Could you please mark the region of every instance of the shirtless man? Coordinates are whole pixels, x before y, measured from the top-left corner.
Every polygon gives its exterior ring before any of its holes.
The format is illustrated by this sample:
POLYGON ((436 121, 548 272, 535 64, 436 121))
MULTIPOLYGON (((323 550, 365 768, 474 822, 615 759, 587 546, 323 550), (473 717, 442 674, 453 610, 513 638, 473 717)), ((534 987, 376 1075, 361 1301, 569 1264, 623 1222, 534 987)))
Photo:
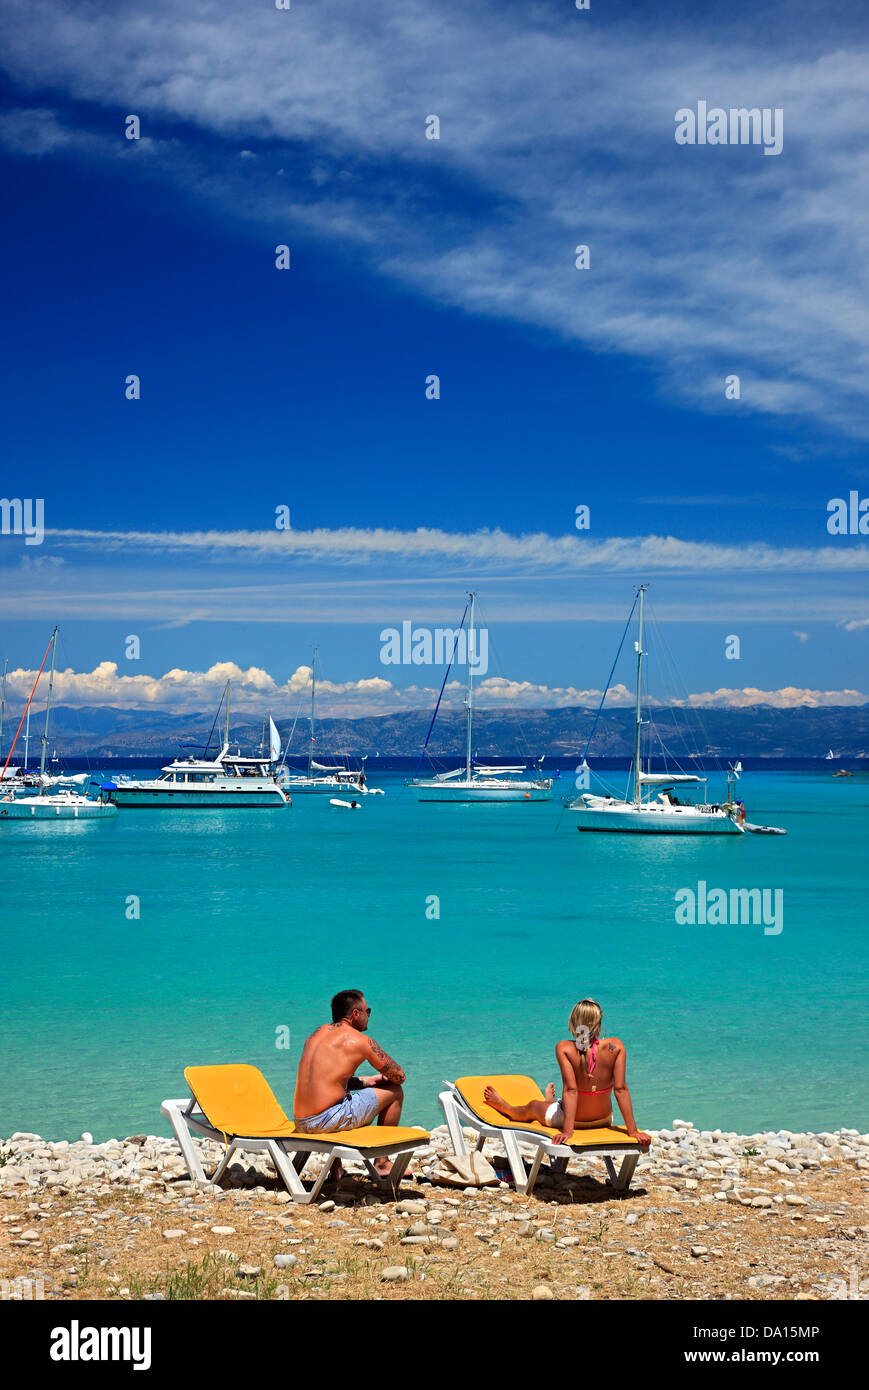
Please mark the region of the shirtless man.
MULTIPOLYGON (((394 1126, 399 1125, 403 1099, 402 1085, 406 1072, 374 1042, 366 1036, 371 1012, 361 991, 352 989, 339 992, 331 1000, 332 1023, 320 1026, 306 1041, 299 1064, 294 1101, 295 1126, 300 1131, 311 1135, 368 1126, 376 1117, 379 1125, 394 1126), (365 1061, 380 1069, 376 1074, 356 1078, 354 1072, 365 1061)), ((374 1160, 374 1166, 382 1176, 388 1175, 393 1163, 384 1157, 374 1160)), ((335 1163, 333 1175, 340 1178, 340 1164, 335 1163)))
POLYGON ((617 1037, 601 1038, 602 1009, 594 1000, 584 999, 574 1007, 569 1020, 570 1040, 557 1042, 555 1051, 562 1077, 563 1093, 561 1100, 556 1100, 553 1082, 546 1087, 546 1101, 531 1100, 521 1105, 509 1105, 491 1085, 484 1092, 485 1101, 499 1112, 517 1123, 534 1120, 560 1131, 552 1142, 558 1144, 569 1143, 575 1129, 609 1126, 612 1122, 611 1092, 614 1092, 629 1135, 637 1139, 642 1150, 647 1151, 652 1137, 636 1127, 626 1080, 626 1047, 617 1037))

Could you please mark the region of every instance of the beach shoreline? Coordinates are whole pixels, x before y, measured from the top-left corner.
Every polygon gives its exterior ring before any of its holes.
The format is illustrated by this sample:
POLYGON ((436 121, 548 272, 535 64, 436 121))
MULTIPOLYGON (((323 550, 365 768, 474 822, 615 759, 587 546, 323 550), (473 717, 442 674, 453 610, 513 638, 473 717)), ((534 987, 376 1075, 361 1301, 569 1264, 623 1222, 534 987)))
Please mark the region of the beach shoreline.
MULTIPOLYGON (((504 1183, 477 1189, 442 1184, 440 1156, 451 1148, 444 1127, 435 1128, 394 1198, 382 1195, 358 1170, 312 1205, 293 1204, 264 1160, 233 1163, 221 1188, 191 1182, 175 1140, 145 1134, 102 1143, 51 1141, 21 1131, 0 1142, 0 1292, 3 1298, 91 1299, 488 1299, 864 1299, 869 1297, 869 1135, 850 1128, 826 1133, 699 1131, 688 1121, 675 1120, 670 1129, 657 1131, 628 1193, 618 1194, 606 1183, 603 1165, 591 1155, 571 1162, 565 1175, 542 1174, 530 1197, 504 1183)), ((211 1171, 222 1147, 205 1141, 201 1147, 206 1171, 211 1171)), ((494 1158, 498 1149, 487 1141, 483 1154, 494 1158)))

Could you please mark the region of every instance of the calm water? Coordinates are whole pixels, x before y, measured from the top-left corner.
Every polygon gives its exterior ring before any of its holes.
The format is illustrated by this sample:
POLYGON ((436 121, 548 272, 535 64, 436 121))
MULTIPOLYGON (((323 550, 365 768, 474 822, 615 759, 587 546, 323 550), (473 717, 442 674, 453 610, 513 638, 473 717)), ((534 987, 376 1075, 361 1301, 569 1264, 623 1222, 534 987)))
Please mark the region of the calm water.
POLYGON ((54 1138, 169 1132, 158 1111, 161 1099, 185 1094, 184 1065, 246 1060, 261 1067, 289 1110, 301 1041, 328 1013, 328 999, 338 988, 362 987, 373 1007, 371 1034, 407 1068, 407 1121, 436 1124, 438 1082, 466 1073, 522 1071, 544 1082, 554 1077, 552 1050, 574 1002, 587 993, 603 1003, 606 1029, 628 1043, 628 1079, 639 1124, 658 1128, 681 1116, 702 1126, 738 1129, 868 1127, 865 1009, 868 777, 834 780, 827 772, 746 774, 741 785, 750 820, 785 826, 788 837, 657 838, 578 833, 560 805, 457 806, 417 804, 398 777, 378 777, 388 794, 347 813, 320 797, 298 798, 292 809, 219 812, 123 811, 110 823, 2 827, 4 966, 0 987, 4 1073, 0 1104, 0 1136, 23 1128, 54 1138), (785 929, 768 937, 761 926, 677 926, 673 894, 702 880, 712 887, 782 888, 785 929), (125 916, 129 894, 141 900, 139 921, 125 916), (429 895, 440 898, 440 920, 425 917, 429 895), (275 1046, 283 1027, 290 1029, 290 1050, 275 1046))

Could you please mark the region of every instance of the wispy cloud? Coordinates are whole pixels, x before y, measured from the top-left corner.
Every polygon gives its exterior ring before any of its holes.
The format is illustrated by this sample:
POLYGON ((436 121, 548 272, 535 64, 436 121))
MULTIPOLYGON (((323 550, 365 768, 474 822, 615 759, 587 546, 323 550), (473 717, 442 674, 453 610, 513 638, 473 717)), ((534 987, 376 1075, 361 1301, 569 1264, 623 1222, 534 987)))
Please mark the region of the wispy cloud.
POLYGON ((0 138, 17 154, 95 157, 106 141, 92 114, 100 107, 121 125, 123 112, 140 113, 151 148, 140 151, 160 177, 174 179, 221 213, 248 219, 262 234, 308 235, 364 257, 370 268, 446 305, 542 328, 596 352, 628 354, 646 365, 665 393, 703 408, 813 418, 851 435, 869 433, 865 393, 869 316, 864 275, 867 105, 865 40, 809 52, 782 6, 782 41, 774 54, 733 25, 673 26, 663 9, 656 30, 645 15, 611 26, 595 25, 574 9, 399 0, 368 8, 296 6, 283 13, 256 0, 221 6, 208 0, 181 14, 170 0, 152 0, 146 10, 97 4, 60 8, 52 0, 8 0, 0 24, 7 68, 21 88, 52 90, 83 106, 82 113, 13 112, 0 123, 0 138), (674 111, 701 98, 722 106, 783 107, 786 145, 778 158, 764 158, 758 148, 676 147, 674 111), (725 403, 723 378, 733 372, 742 377, 741 401, 725 403), (576 271, 572 251, 579 242, 592 247, 591 270, 576 271), (424 140, 424 119, 430 112, 441 116, 441 140, 424 140), (180 123, 200 131, 200 141, 176 137, 180 123))
POLYGON ((814 548, 780 547, 762 543, 724 545, 682 540, 672 536, 613 537, 599 541, 571 536, 552 536, 541 532, 517 536, 495 528, 460 534, 422 526, 414 530, 345 527, 289 531, 101 531, 82 529, 47 529, 46 536, 62 545, 98 551, 133 551, 213 556, 241 552, 254 557, 344 561, 436 559, 458 559, 486 564, 520 565, 563 572, 606 571, 616 573, 685 572, 719 572, 726 567, 737 572, 854 572, 869 569, 869 549, 863 546, 829 545, 814 548))

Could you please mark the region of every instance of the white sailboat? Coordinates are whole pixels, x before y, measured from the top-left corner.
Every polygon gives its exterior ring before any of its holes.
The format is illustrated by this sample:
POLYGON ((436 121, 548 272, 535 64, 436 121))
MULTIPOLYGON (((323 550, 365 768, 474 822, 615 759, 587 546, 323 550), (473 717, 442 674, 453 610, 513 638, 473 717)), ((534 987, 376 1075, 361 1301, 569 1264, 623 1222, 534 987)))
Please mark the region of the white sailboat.
MULTIPOLYGON (((51 661, 43 734, 41 740, 39 779, 35 792, 28 794, 16 794, 13 790, 4 788, 0 797, 0 821, 51 821, 106 818, 117 814, 117 808, 102 796, 98 801, 68 787, 49 792, 46 788, 50 781, 45 772, 49 723, 56 658, 58 628, 55 627, 50 643, 51 661)), ((29 741, 29 718, 31 705, 48 655, 47 649, 28 701, 27 706, 0 777, 1 785, 6 775, 22 724, 27 723, 29 741)))
POLYGON ((469 622, 468 626, 466 708, 466 750, 464 767, 437 774, 430 778, 412 779, 406 784, 417 794, 418 800, 432 802, 490 802, 549 801, 552 795, 552 781, 541 776, 539 765, 536 778, 527 780, 516 774, 525 774, 525 766, 495 768, 477 764, 472 754, 473 722, 473 655, 475 651, 475 611, 476 593, 469 595, 469 622))
POLYGON ((830 748, 825 756, 825 760, 830 761, 835 760, 836 756, 831 748, 830 748))
MULTIPOLYGON (((32 793, 42 785, 48 785, 49 781, 47 776, 41 778, 37 772, 29 767, 30 721, 30 707, 28 703, 25 715, 24 726, 24 762, 19 765, 12 765, 9 759, 0 771, 0 781, 3 793, 16 795, 32 793)), ((7 683, 8 659, 6 657, 0 685, 0 756, 2 756, 2 741, 7 699, 7 683)))
POLYGON ((584 792, 568 809, 578 813, 578 829, 582 831, 604 831, 628 833, 687 834, 742 834, 746 829, 744 808, 731 800, 729 775, 726 800, 722 803, 709 803, 706 797, 707 778, 694 774, 654 773, 644 769, 641 753, 642 718, 642 691, 645 584, 638 589, 638 636, 635 645, 637 656, 635 741, 632 765, 633 795, 630 800, 584 792), (676 794, 692 786, 703 787, 703 800, 693 802, 682 799, 676 794))
POLYGON ((309 721, 310 733, 307 772, 303 774, 281 773, 281 783, 292 795, 327 794, 334 796, 336 792, 351 793, 355 796, 362 795, 384 795, 382 789, 369 788, 364 770, 350 771, 340 765, 324 765, 314 759, 315 734, 317 667, 318 648, 313 648, 311 675, 311 703, 309 721))

